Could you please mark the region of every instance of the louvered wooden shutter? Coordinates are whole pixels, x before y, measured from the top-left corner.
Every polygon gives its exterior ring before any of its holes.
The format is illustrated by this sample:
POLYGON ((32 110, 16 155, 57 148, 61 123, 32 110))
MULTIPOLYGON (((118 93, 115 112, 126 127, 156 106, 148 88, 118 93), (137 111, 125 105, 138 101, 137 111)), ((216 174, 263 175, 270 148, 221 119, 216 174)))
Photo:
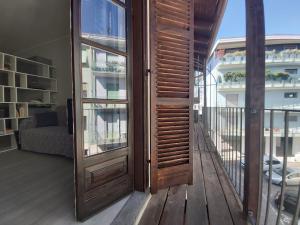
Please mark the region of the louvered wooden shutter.
POLYGON ((151 0, 150 7, 150 41, 151 63, 151 191, 154 193, 159 189, 179 184, 188 183, 192 183, 192 160, 193 138, 193 122, 192 118, 193 96, 193 75, 194 71, 193 60, 194 55, 193 30, 193 0, 151 0))

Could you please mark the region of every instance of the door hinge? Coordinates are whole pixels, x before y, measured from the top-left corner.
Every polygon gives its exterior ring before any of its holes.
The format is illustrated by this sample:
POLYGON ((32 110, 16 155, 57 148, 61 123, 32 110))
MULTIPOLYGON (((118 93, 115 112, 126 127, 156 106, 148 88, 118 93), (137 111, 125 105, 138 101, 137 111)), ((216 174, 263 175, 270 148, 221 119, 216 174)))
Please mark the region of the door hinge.
POLYGON ((151 164, 151 160, 147 160, 147 163, 151 164))
POLYGON ((146 69, 146 76, 150 76, 151 72, 151 70, 150 69, 146 69))

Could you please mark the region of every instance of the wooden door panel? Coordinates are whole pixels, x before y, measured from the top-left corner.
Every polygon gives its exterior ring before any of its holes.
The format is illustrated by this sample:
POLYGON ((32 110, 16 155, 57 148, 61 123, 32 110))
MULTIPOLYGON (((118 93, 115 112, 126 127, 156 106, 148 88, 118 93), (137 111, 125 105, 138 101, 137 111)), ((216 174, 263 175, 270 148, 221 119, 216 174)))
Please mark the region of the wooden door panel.
POLYGON ((193 122, 192 118, 193 80, 193 74, 194 70, 193 63, 194 49, 193 36, 193 0, 151 0, 150 11, 151 22, 150 27, 151 71, 151 173, 151 191, 155 192, 159 189, 178 184, 188 183, 192 183, 192 163, 193 135, 192 128, 193 122))
POLYGON ((119 157, 121 158, 116 158, 105 162, 103 163, 88 167, 85 168, 85 174, 86 182, 85 180, 86 191, 90 190, 96 187, 101 186, 111 181, 127 174, 127 157, 119 157))
POLYGON ((81 220, 86 218, 96 213, 101 209, 108 206, 118 200, 125 196, 132 191, 132 184, 130 181, 130 176, 126 175, 112 181, 89 191, 84 193, 83 198, 82 206, 81 207, 78 215, 80 219, 81 220))

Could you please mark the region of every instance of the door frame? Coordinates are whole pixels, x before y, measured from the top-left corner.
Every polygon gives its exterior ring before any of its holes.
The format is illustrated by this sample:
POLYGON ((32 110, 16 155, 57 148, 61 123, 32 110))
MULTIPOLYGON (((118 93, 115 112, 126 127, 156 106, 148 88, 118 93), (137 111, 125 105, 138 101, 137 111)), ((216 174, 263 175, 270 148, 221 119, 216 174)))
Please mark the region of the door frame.
POLYGON ((133 88, 133 102, 134 110, 133 108, 134 118, 134 188, 138 191, 145 192, 149 185, 148 179, 149 177, 149 170, 148 166, 149 162, 148 157, 148 144, 149 140, 148 125, 148 103, 147 105, 148 98, 147 96, 148 90, 147 52, 147 0, 131 0, 132 4, 132 33, 133 37, 132 52, 132 61, 135 62, 135 66, 132 66, 133 88))

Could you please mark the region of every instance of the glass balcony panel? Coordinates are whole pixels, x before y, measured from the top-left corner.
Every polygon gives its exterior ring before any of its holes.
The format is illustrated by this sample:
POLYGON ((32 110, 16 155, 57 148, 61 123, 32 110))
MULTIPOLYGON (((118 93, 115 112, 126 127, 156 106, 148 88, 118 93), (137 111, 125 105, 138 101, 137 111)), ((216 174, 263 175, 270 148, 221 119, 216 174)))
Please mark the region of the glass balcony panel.
POLYGON ((127 104, 98 104, 84 103, 83 106, 84 130, 84 147, 85 157, 103 153, 109 151, 127 147, 128 144, 127 137, 128 130, 127 125, 127 104))

